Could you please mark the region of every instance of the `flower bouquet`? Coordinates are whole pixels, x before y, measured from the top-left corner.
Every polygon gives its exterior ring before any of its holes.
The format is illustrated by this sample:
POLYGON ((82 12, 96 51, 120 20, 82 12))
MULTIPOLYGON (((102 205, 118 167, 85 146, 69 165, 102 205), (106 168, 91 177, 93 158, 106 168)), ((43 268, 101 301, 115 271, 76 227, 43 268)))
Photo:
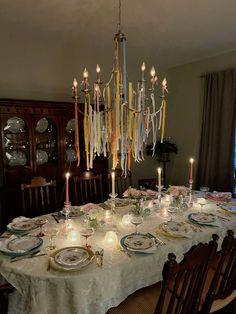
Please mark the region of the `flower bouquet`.
POLYGON ((187 209, 188 207, 186 200, 186 197, 190 195, 190 190, 188 187, 182 186, 170 186, 168 189, 169 194, 172 196, 172 205, 178 207, 187 209))
POLYGON ((95 228, 95 229, 102 225, 104 223, 103 220, 103 208, 102 208, 96 204, 92 203, 88 203, 88 204, 82 206, 81 209, 81 210, 84 214, 85 218, 85 222, 87 222, 89 226, 95 228))

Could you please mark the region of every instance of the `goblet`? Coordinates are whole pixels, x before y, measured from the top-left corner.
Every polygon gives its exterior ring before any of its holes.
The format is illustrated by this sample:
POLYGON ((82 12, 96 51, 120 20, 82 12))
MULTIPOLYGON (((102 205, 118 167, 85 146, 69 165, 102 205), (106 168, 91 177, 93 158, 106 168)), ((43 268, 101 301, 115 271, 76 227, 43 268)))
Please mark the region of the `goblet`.
POLYGON ((55 243, 54 245, 53 242, 53 237, 54 237, 58 234, 59 230, 59 228, 57 224, 46 224, 45 226, 44 224, 43 230, 44 234, 49 237, 50 241, 48 246, 46 246, 46 249, 50 250, 54 250, 56 247, 55 243))
POLYGON ((205 198, 197 198, 197 203, 201 206, 201 210, 200 210, 202 213, 202 210, 205 204, 206 206, 207 202, 205 198))
POLYGON ((171 217, 170 221, 174 220, 173 219, 173 217, 172 217, 174 213, 176 213, 178 209, 178 208, 173 206, 169 206, 168 208, 167 206, 167 211, 169 212, 171 217))
POLYGON ((34 220, 34 224, 40 227, 40 231, 37 235, 38 237, 42 237, 46 234, 43 233, 42 226, 48 222, 48 219, 46 218, 42 218, 44 217, 40 218, 34 220))
POLYGON ((201 186, 200 189, 200 191, 204 193, 204 199, 206 196, 207 192, 209 192, 210 188, 209 187, 201 186))
POLYGON ((92 228, 86 228, 86 227, 80 230, 80 235, 84 237, 85 237, 86 241, 85 243, 85 247, 89 249, 90 247, 91 249, 91 245, 89 245, 87 241, 89 237, 93 235, 94 231, 94 229, 92 228))
POLYGON ((138 234, 138 225, 142 224, 143 220, 143 217, 141 216, 133 216, 130 221, 134 226, 135 224, 135 234, 138 234))

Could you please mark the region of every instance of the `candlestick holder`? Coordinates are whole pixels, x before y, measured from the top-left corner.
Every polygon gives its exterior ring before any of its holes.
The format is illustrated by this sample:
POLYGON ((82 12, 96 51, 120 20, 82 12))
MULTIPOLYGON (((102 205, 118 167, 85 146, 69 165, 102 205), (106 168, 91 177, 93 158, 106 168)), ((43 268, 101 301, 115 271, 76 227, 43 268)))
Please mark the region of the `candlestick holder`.
POLYGON ((158 191, 157 197, 158 201, 158 206, 160 210, 161 204, 161 199, 162 195, 161 192, 164 186, 162 185, 158 185, 156 186, 158 191))
POLYGON ((191 178, 189 181, 189 196, 188 207, 191 207, 192 205, 192 191, 193 181, 191 178))

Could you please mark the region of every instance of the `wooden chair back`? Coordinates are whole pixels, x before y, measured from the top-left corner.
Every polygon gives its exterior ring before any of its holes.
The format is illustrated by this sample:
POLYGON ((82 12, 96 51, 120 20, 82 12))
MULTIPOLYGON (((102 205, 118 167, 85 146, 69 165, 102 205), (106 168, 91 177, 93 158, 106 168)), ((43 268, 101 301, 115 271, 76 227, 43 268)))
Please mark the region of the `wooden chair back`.
MULTIPOLYGON (((118 195, 118 197, 122 197, 125 190, 127 190, 131 185, 132 187, 132 178, 131 173, 132 172, 128 171, 126 177, 124 174, 122 170, 123 169, 118 168, 116 169, 115 170, 115 191, 118 195)), ((108 183, 109 193, 111 193, 111 174, 108 174, 108 183)))
POLYGON ((168 256, 168 261, 164 264, 163 271, 163 280, 160 294, 157 305, 155 310, 155 314, 197 314, 200 303, 200 299, 205 277, 208 269, 210 257, 214 254, 217 248, 217 241, 219 237, 217 235, 213 235, 213 240, 208 244, 204 244, 200 243, 194 246, 184 255, 184 259, 179 263, 176 262, 176 257, 172 252, 168 256))
POLYGON ((97 175, 89 171, 86 171, 79 176, 73 177, 74 187, 75 201, 76 205, 85 204, 90 202, 99 203, 104 201, 103 189, 102 182, 102 176, 101 174, 97 174, 97 175))
POLYGON ((216 266, 213 278, 212 278, 210 286, 205 298, 201 312, 205 314, 210 313, 213 302, 218 299, 224 299, 231 295, 236 288, 236 239, 232 230, 228 230, 227 234, 223 240, 220 252, 216 252, 212 258, 214 260, 218 262, 216 266))
POLYGON ((26 183, 21 184, 22 202, 24 215, 32 217, 43 214, 51 212, 57 210, 57 200, 56 185, 56 181, 54 180, 47 182, 45 178, 41 177, 34 177, 29 184, 24 184, 26 183))
POLYGON ((157 188, 157 178, 149 178, 145 179, 139 179, 138 182, 138 186, 141 188, 149 189, 154 190, 158 189, 157 188))

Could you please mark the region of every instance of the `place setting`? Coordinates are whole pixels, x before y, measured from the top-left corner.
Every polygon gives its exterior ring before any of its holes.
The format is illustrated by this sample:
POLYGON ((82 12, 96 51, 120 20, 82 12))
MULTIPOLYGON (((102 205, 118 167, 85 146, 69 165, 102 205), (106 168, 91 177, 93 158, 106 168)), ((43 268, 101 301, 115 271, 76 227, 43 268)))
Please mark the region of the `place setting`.
POLYGON ((13 234, 16 234, 20 236, 23 235, 25 235, 33 231, 34 231, 40 227, 40 226, 36 221, 36 224, 34 219, 27 218, 22 216, 23 217, 20 217, 13 219, 13 221, 7 225, 7 231, 13 234))

